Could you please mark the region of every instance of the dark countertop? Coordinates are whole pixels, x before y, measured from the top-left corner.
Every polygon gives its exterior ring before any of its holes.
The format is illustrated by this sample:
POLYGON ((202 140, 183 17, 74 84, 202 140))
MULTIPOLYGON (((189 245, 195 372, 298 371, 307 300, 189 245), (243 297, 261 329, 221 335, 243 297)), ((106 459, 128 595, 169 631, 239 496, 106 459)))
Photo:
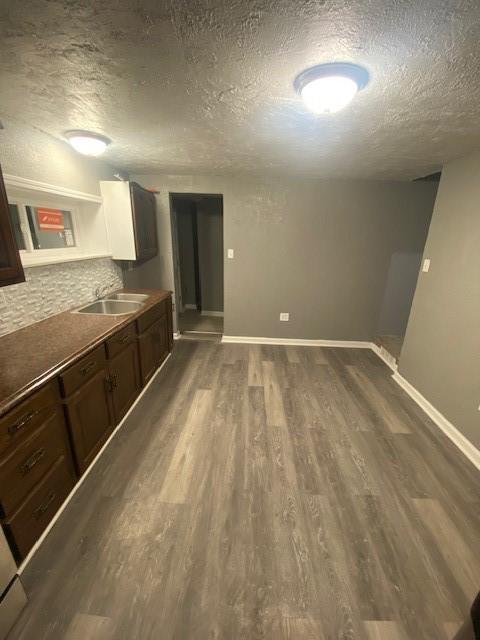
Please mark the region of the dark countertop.
MULTIPOLYGON (((130 323, 154 305, 170 296, 170 291, 143 289, 120 289, 115 292, 144 293, 150 296, 137 313, 120 316, 107 316, 73 313, 69 310, 50 317, 4 336, 0 337, 0 417, 39 387, 50 380, 124 326, 130 323)), ((89 303, 82 303, 77 309, 89 303)))

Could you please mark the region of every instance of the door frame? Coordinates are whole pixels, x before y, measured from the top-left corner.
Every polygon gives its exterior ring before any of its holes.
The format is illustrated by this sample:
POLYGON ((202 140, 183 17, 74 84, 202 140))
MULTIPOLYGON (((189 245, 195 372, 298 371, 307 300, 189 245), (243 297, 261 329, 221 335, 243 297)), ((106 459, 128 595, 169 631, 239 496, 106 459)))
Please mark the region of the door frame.
POLYGON ((180 269, 179 246, 178 235, 177 214, 174 205, 174 196, 178 194, 169 193, 170 222, 172 241, 172 257, 174 281, 174 291, 175 313, 177 332, 178 330, 178 314, 183 312, 184 308, 182 296, 181 269, 180 269))
POLYGON ((195 303, 200 314, 202 310, 202 295, 201 282, 199 258, 198 220, 198 215, 196 203, 192 202, 190 211, 192 227, 193 255, 194 268, 195 286, 195 303))
MULTIPOLYGON (((175 325, 178 334, 181 333, 179 325, 179 315, 184 309, 181 291, 181 273, 179 257, 177 214, 174 205, 174 201, 176 197, 187 198, 195 198, 199 196, 208 197, 218 197, 222 199, 222 216, 223 234, 224 232, 224 193, 217 193, 168 191, 169 199, 170 221, 172 247, 172 260, 175 292, 173 292, 175 325)), ((197 260, 198 258, 198 234, 196 240, 197 260)), ((195 225, 197 212, 195 206, 195 212, 191 215, 195 217, 195 225)), ((198 286, 197 292, 197 296, 201 296, 200 289, 198 286)), ((225 275, 223 285, 225 287, 225 275)))

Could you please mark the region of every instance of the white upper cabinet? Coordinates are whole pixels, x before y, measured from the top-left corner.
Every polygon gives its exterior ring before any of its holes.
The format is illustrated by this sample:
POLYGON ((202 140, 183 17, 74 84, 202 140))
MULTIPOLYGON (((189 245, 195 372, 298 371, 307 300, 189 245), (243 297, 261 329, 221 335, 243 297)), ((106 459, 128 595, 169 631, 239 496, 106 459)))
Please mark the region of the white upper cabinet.
POLYGON ((100 185, 109 241, 113 259, 143 262, 156 256, 158 252, 158 245, 156 215, 156 202, 155 195, 134 182, 110 181, 101 181, 100 185))

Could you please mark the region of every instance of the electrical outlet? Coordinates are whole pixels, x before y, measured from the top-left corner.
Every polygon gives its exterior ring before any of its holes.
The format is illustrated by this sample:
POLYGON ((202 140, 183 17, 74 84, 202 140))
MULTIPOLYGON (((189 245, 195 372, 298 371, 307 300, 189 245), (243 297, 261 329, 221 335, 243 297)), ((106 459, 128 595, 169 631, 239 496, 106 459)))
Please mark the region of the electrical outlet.
POLYGON ((234 259, 234 249, 228 249, 227 252, 227 257, 230 259, 234 259))
POLYGON ((284 322, 288 322, 289 320, 289 313, 287 312, 284 312, 280 313, 280 321, 284 322))
POLYGON ((426 273, 429 271, 430 265, 430 258, 429 260, 428 258, 423 261, 422 271, 426 273))

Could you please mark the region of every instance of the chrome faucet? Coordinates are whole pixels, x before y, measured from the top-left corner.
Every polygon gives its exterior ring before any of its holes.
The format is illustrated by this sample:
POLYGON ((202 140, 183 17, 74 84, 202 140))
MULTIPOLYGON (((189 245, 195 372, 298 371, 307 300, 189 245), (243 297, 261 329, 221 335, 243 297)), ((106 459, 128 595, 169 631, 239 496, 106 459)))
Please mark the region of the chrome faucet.
POLYGON ((99 299, 105 297, 107 293, 115 284, 114 282, 110 282, 110 283, 97 287, 94 291, 95 298, 98 300, 99 299))

